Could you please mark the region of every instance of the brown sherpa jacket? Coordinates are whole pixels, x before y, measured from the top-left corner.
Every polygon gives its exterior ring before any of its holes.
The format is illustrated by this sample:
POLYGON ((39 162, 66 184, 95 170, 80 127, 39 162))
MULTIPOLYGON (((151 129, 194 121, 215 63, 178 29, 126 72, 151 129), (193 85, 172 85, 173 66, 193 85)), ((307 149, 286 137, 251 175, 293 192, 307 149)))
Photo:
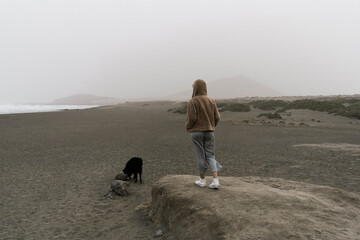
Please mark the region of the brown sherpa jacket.
POLYGON ((194 82, 193 87, 193 92, 192 97, 188 104, 187 110, 186 129, 189 132, 214 131, 216 126, 219 122, 220 116, 218 109, 215 102, 212 98, 207 96, 207 89, 206 84, 204 80, 199 79, 194 82))

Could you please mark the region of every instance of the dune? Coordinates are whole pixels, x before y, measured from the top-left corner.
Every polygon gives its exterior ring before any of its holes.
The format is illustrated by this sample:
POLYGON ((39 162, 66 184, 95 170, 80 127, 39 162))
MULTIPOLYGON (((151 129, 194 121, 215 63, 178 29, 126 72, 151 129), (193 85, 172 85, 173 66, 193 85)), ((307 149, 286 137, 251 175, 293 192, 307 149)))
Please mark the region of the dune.
POLYGON ((221 188, 217 190, 197 187, 194 183, 196 176, 184 175, 170 175, 162 178, 153 185, 151 194, 152 198, 148 208, 151 219, 157 224, 169 227, 179 239, 355 239, 360 239, 360 196, 346 191, 330 187, 285 180, 277 178, 243 177, 221 177, 221 188))

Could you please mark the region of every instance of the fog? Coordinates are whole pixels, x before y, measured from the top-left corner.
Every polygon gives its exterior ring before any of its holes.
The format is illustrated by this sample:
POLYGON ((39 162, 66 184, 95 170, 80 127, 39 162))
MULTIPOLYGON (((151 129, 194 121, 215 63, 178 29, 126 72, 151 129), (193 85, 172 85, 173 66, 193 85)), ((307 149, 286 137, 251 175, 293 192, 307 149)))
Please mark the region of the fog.
POLYGON ((360 93, 360 2, 356 0, 301 0, 297 1, 281 0, 215 1, 211 0, 151 1, 89 0, 33 1, 1 0, 0 8, 0 103, 19 103, 50 102, 58 98, 82 93, 130 99, 163 96, 190 88, 194 79, 201 78, 208 82, 241 74, 286 95, 313 95, 352 94, 360 93))

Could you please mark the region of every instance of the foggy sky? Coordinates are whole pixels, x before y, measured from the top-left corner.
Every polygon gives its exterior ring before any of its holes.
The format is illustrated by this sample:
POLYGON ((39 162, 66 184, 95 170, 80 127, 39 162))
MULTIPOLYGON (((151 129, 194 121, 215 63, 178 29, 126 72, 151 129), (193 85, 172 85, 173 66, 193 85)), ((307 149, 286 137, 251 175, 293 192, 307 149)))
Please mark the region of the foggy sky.
POLYGON ((353 94, 360 93, 360 1, 340 0, 263 0, 233 1, 195 0, 163 1, 77 0, 31 0, 0 0, 0 103, 50 102, 58 98, 81 93, 124 98, 151 97, 167 95, 190 88, 195 79, 201 78, 209 82, 239 74, 245 75, 269 87, 288 95, 353 94))

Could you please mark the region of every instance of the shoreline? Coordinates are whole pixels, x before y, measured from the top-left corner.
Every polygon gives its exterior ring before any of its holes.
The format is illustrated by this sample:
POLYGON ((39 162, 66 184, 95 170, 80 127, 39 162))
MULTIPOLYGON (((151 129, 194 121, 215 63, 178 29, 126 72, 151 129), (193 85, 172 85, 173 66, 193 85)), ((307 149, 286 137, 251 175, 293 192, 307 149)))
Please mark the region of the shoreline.
POLYGON ((66 105, 44 104, 3 104, 1 105, 0 106, 0 115, 15 114, 36 113, 42 113, 53 112, 62 111, 79 110, 83 110, 97 108, 102 106, 98 105, 66 105))

